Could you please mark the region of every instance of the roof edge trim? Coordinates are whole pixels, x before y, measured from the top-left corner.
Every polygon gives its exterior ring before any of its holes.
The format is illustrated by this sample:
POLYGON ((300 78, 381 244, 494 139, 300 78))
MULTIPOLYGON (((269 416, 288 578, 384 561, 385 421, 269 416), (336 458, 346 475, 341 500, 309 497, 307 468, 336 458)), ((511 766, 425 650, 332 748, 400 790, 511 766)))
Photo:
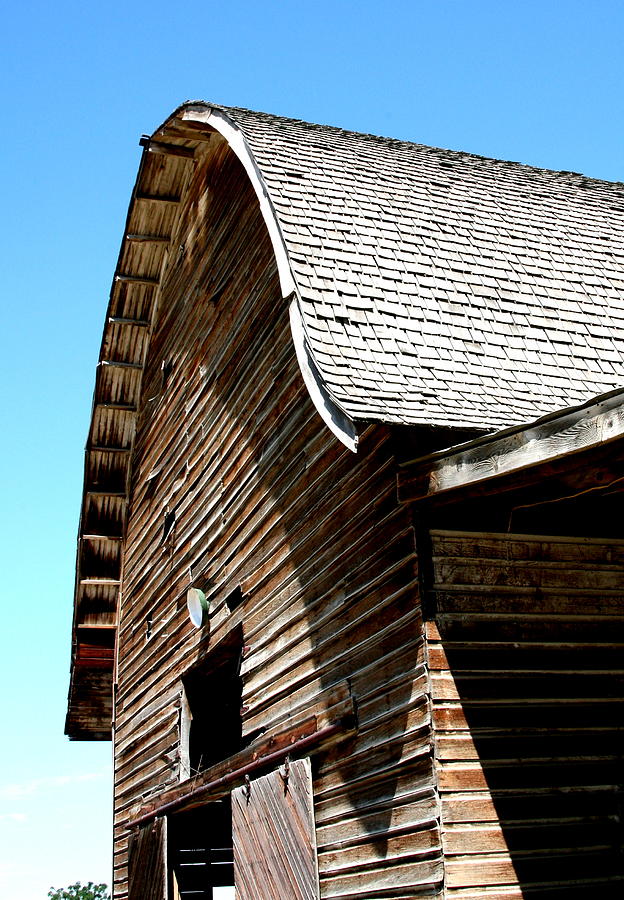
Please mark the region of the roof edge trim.
POLYGON ((258 198, 262 215, 268 230, 276 259, 283 297, 286 298, 296 290, 285 243, 273 204, 270 198, 264 179, 242 130, 234 123, 232 119, 220 110, 207 104, 194 103, 183 106, 178 115, 183 120, 204 123, 219 132, 224 138, 245 169, 258 198))
POLYGON ((340 407, 327 387, 306 337, 299 302, 299 291, 292 272, 287 248, 282 233, 278 218, 263 176, 242 130, 228 115, 221 110, 203 102, 191 102, 183 106, 177 113, 181 120, 203 123, 220 133, 245 169, 258 199, 262 216, 267 227, 275 256, 283 299, 295 296, 290 306, 290 325, 297 358, 304 382, 314 405, 322 419, 336 437, 351 451, 357 452, 358 437, 354 422, 340 407))
MULTIPOLYGON (((403 464, 397 478, 400 502, 412 502, 464 488, 478 488, 488 483, 499 482, 503 476, 509 476, 545 465, 552 465, 563 459, 572 459, 577 454, 624 439, 624 389, 619 389, 593 398, 582 405, 551 413, 525 425, 511 427, 403 464)), ((598 483, 597 488, 605 488, 605 484, 598 483)))
POLYGON ((316 408, 325 423, 335 436, 351 451, 357 452, 358 436, 353 421, 340 408, 332 398, 327 389, 315 363, 306 337, 302 318, 297 297, 295 295, 289 307, 291 330, 299 365, 305 385, 316 408))

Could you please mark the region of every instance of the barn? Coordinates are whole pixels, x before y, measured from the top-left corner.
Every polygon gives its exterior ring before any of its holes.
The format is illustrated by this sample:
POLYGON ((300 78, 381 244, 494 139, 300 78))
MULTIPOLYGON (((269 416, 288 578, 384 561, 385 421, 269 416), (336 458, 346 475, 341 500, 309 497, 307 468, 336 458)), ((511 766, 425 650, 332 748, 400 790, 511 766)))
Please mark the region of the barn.
POLYGON ((115 768, 114 893, 116 900, 375 898, 563 898, 622 895, 624 564, 624 185, 202 102, 188 102, 144 138, 105 320, 87 445, 78 545, 67 733, 72 740, 113 740, 115 768))

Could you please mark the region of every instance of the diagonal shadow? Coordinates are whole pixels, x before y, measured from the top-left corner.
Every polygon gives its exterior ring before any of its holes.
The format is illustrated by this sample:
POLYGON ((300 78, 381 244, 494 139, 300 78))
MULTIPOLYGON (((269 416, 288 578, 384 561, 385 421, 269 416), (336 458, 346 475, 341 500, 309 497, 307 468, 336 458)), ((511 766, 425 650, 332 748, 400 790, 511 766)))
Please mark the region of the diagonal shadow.
POLYGON ((434 710, 444 826, 448 889, 505 888, 513 897, 622 897, 624 874, 622 850, 622 740, 624 732, 624 673, 622 669, 624 617, 577 621, 572 617, 554 627, 545 617, 492 619, 448 612, 437 615, 440 643, 431 646, 445 662, 433 675, 441 679, 434 710))

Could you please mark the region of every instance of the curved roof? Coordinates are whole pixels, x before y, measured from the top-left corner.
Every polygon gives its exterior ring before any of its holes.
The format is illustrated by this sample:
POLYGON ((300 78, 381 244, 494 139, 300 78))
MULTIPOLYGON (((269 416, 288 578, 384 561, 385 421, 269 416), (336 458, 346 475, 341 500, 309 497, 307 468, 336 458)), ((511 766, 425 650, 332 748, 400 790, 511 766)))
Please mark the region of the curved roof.
POLYGON ((574 173, 550 171, 242 110, 190 103, 180 111, 191 119, 202 108, 227 117, 242 131, 266 188, 283 236, 313 359, 331 396, 352 419, 497 429, 530 420, 624 386, 624 184, 597 181, 574 173))

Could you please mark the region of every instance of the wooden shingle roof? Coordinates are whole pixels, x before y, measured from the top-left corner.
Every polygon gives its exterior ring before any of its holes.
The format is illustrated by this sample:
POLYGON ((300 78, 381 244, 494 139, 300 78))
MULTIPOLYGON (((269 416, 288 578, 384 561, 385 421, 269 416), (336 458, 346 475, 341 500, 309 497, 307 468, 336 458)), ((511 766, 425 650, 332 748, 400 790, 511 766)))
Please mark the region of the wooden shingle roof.
POLYGON ((267 188, 285 242, 311 353, 329 393, 351 419, 496 429, 531 421, 547 413, 577 405, 624 384, 624 185, 388 139, 238 109, 211 107, 225 115, 241 129, 267 188))

